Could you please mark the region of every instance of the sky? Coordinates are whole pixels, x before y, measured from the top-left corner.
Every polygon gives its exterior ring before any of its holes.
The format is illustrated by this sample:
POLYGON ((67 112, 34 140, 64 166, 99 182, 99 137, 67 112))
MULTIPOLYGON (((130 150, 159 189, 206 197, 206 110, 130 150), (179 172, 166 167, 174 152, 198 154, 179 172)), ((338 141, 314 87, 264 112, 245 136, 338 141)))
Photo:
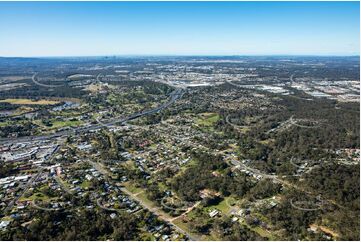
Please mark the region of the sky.
POLYGON ((0 56, 15 56, 19 57, 38 56, 93 56, 116 55, 360 55, 360 9, 359 2, 0 2, 0 56))

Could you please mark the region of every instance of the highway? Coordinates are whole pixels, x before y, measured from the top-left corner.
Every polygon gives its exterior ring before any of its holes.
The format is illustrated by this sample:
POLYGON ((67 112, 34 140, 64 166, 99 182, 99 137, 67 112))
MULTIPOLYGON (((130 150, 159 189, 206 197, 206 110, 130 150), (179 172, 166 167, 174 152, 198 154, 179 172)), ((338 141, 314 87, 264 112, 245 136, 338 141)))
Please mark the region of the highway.
MULTIPOLYGON (((37 174, 33 176, 32 177, 26 184, 20 187, 19 188, 19 189, 23 189, 19 194, 14 197, 14 198, 8 205, 4 210, 4 214, 9 211, 11 211, 16 202, 22 197, 25 193, 37 180, 45 169, 44 167, 39 167, 37 171, 37 174)), ((57 148, 52 154, 49 158, 51 160, 55 155, 59 149, 59 147, 57 147, 57 148)))
POLYGON ((72 134, 75 134, 99 129, 103 127, 110 127, 118 123, 123 124, 128 121, 136 119, 142 116, 153 114, 158 112, 168 107, 183 96, 183 89, 176 89, 171 93, 168 101, 164 103, 153 109, 135 113, 127 117, 123 118, 115 118, 106 122, 102 124, 95 124, 88 126, 84 127, 79 127, 68 130, 60 131, 53 134, 44 135, 38 136, 31 136, 11 138, 0 138, 0 144, 12 142, 12 143, 21 142, 37 141, 50 139, 58 137, 63 137, 68 136, 72 134))
POLYGON ((64 84, 56 85, 51 85, 45 84, 38 82, 37 78, 36 77, 37 74, 34 74, 32 77, 32 81, 37 85, 45 87, 49 87, 53 88, 54 87, 58 87, 65 86, 64 84))

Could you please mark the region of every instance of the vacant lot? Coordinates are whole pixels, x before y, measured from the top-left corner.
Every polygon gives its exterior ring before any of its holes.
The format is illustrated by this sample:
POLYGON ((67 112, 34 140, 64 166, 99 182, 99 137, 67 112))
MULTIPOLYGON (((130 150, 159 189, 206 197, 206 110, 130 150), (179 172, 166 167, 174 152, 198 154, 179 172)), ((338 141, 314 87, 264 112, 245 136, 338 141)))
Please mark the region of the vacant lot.
POLYGON ((44 99, 40 100, 22 99, 3 99, 5 100, 0 100, 0 102, 4 102, 13 104, 24 105, 53 105, 59 103, 59 101, 50 100, 46 100, 44 99))

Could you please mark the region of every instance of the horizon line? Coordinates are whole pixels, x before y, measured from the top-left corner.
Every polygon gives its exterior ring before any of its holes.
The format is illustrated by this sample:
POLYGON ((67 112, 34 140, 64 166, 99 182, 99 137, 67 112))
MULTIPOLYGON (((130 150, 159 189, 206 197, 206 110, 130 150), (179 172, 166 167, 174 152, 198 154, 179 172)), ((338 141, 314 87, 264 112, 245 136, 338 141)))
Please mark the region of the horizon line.
POLYGON ((354 54, 123 54, 117 55, 119 54, 99 55, 47 55, 41 56, 43 55, 25 56, 0 56, 0 58, 58 58, 84 58, 107 57, 273 57, 279 57, 283 56, 287 57, 360 57, 360 53, 354 54))

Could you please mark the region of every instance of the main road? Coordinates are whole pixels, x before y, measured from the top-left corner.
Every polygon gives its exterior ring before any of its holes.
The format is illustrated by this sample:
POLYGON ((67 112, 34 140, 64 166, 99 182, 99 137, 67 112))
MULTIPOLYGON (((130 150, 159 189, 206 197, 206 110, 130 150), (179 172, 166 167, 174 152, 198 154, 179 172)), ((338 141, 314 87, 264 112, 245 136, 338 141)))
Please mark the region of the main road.
MULTIPOLYGON (((170 224, 179 232, 188 236, 189 239, 193 241, 200 241, 200 239, 194 235, 192 235, 183 229, 173 222, 174 219, 166 217, 164 213, 160 212, 158 207, 153 207, 144 202, 144 201, 136 196, 124 187, 123 188, 122 186, 121 191, 131 197, 132 199, 137 201, 143 208, 145 208, 163 220, 170 224)), ((199 204, 198 202, 197 205, 199 204)))
MULTIPOLYGON (((4 214, 12 210, 13 207, 16 203, 26 192, 29 188, 33 186, 42 173, 44 171, 45 167, 39 167, 36 174, 32 176, 32 178, 25 184, 19 187, 19 193, 16 195, 15 195, 13 199, 3 211, 4 214)), ((58 151, 59 149, 59 145, 52 153, 48 159, 48 160, 52 160, 55 155, 58 151)))
POLYGON ((58 137, 64 137, 73 134, 95 130, 99 129, 103 127, 110 127, 118 123, 123 124, 128 121, 136 119, 143 116, 153 114, 158 112, 168 107, 172 104, 178 99, 182 97, 183 93, 183 89, 178 88, 173 91, 170 95, 170 97, 168 101, 162 104, 155 108, 135 113, 127 117, 123 118, 115 118, 101 124, 94 124, 87 126, 79 127, 68 130, 60 131, 53 134, 44 135, 36 136, 30 136, 15 138, 0 138, 0 144, 11 142, 27 142, 34 141, 45 140, 58 137))
POLYGON ((36 74, 35 73, 32 77, 32 81, 37 85, 45 87, 55 88, 58 87, 65 86, 65 84, 56 85, 44 84, 39 82, 36 76, 38 75, 36 74))
MULTIPOLYGON (((173 220, 177 218, 172 219, 168 217, 165 213, 161 212, 159 208, 157 207, 151 206, 148 204, 131 192, 124 187, 121 187, 120 190, 136 201, 144 208, 148 210, 152 213, 156 215, 156 216, 170 224, 179 232, 188 236, 189 239, 195 241, 199 241, 200 239, 184 230, 176 224, 173 220)), ((105 177, 108 181, 113 182, 109 179, 109 171, 108 171, 104 169, 96 162, 92 161, 89 159, 87 159, 90 165, 105 177)), ((102 208, 111 211, 116 211, 112 209, 105 208, 99 204, 100 200, 97 200, 97 204, 102 208)), ((189 212, 200 203, 196 203, 191 209, 184 213, 185 214, 189 212)))

